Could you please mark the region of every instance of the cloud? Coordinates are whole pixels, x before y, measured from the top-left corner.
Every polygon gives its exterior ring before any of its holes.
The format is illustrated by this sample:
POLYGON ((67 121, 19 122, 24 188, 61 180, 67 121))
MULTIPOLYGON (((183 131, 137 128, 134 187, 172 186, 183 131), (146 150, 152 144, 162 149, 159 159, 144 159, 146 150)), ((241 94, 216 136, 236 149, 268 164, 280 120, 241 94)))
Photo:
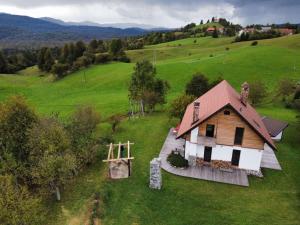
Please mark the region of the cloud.
POLYGON ((193 21, 198 22, 202 19, 207 20, 213 16, 224 17, 232 21, 244 24, 255 23, 265 23, 300 22, 300 0, 202 0, 109 0, 16 0, 7 0, 0 4, 0 11, 22 14, 38 17, 43 16, 48 16, 71 21, 75 21, 90 20, 101 23, 124 22, 144 23, 162 26, 177 27, 193 21))

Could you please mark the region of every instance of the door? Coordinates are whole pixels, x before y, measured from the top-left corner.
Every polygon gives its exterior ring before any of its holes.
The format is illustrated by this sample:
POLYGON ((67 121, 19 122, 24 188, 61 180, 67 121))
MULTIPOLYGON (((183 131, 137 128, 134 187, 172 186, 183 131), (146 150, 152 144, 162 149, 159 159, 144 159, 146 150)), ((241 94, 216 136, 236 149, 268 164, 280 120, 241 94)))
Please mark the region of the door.
POLYGON ((231 162, 231 164, 235 166, 239 166, 240 156, 240 152, 242 151, 238 150, 233 150, 231 162))
POLYGON ((234 145, 242 145, 243 138, 244 132, 244 128, 237 127, 235 133, 234 145))
POLYGON ((204 153, 204 161, 206 162, 210 162, 211 161, 212 147, 209 147, 205 146, 204 153))
POLYGON ((215 126, 211 124, 207 124, 206 129, 206 136, 209 137, 214 137, 214 134, 215 126))

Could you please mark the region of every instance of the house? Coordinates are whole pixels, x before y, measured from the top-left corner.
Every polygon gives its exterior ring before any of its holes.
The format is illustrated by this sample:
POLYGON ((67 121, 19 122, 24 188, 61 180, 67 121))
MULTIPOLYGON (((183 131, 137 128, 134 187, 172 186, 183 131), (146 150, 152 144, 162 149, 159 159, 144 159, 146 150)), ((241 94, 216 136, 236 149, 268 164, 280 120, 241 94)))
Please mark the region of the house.
POLYGON ((288 123, 281 121, 273 119, 269 117, 264 117, 266 116, 262 117, 262 120, 268 131, 271 137, 274 141, 278 141, 282 140, 283 136, 283 134, 284 130, 288 127, 288 123))
POLYGON ((285 28, 281 28, 277 30, 281 35, 285 36, 289 35, 293 35, 294 31, 293 29, 285 28))
POLYGON ((261 27, 261 29, 262 32, 267 32, 272 30, 272 27, 270 26, 265 26, 261 27))
POLYGON ((222 27, 216 28, 218 27, 208 27, 206 30, 207 33, 210 34, 214 34, 212 33, 216 30, 215 29, 217 30, 219 34, 223 34, 224 32, 224 28, 222 27))
POLYGON ((275 150, 276 147, 261 117, 251 105, 247 101, 250 86, 246 83, 243 84, 241 94, 237 93, 225 79, 206 93, 197 99, 187 107, 179 128, 177 139, 183 138, 185 140, 184 153, 185 159, 189 161, 189 165, 212 165, 218 163, 230 168, 243 169, 253 171, 260 171, 262 157, 264 150, 275 150))

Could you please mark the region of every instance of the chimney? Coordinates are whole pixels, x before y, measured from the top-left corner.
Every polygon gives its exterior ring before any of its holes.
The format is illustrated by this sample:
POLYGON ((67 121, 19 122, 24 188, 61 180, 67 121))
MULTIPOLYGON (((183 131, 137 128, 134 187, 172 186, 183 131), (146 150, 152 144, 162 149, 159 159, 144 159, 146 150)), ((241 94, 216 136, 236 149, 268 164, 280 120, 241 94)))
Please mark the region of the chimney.
POLYGON ((194 123, 198 121, 199 120, 199 116, 200 102, 196 102, 195 100, 194 104, 193 115, 193 122, 191 123, 194 123))
POLYGON ((249 94, 250 88, 248 83, 246 82, 244 82, 241 87, 241 95, 240 97, 241 103, 245 105, 246 107, 247 103, 249 94))

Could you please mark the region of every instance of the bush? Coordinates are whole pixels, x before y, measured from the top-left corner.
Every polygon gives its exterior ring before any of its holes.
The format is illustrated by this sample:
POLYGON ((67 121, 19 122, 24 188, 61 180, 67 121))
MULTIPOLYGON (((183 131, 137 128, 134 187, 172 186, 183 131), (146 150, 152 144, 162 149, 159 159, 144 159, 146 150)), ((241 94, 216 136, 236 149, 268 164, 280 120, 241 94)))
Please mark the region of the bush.
POLYGON ((300 88, 297 88, 297 89, 294 95, 294 100, 299 99, 300 99, 300 88))
POLYGON ((63 77, 68 73, 69 67, 67 64, 57 63, 53 65, 52 68, 51 72, 56 75, 57 78, 61 78, 63 77))
POLYGON ((192 101, 193 103, 193 101, 195 97, 190 95, 181 95, 172 101, 170 107, 169 112, 169 116, 171 117, 175 117, 181 119, 184 115, 186 108, 192 101))
POLYGON ((253 41, 251 44, 251 46, 255 46, 259 44, 258 43, 257 41, 253 41))
POLYGON ((105 63, 110 61, 111 59, 110 55, 107 53, 103 53, 96 55, 95 62, 95 64, 100 64, 105 63))
POLYGON ((188 161, 178 153, 175 153, 173 150, 172 153, 168 155, 167 161, 173 166, 182 168, 187 167, 188 167, 188 161))

